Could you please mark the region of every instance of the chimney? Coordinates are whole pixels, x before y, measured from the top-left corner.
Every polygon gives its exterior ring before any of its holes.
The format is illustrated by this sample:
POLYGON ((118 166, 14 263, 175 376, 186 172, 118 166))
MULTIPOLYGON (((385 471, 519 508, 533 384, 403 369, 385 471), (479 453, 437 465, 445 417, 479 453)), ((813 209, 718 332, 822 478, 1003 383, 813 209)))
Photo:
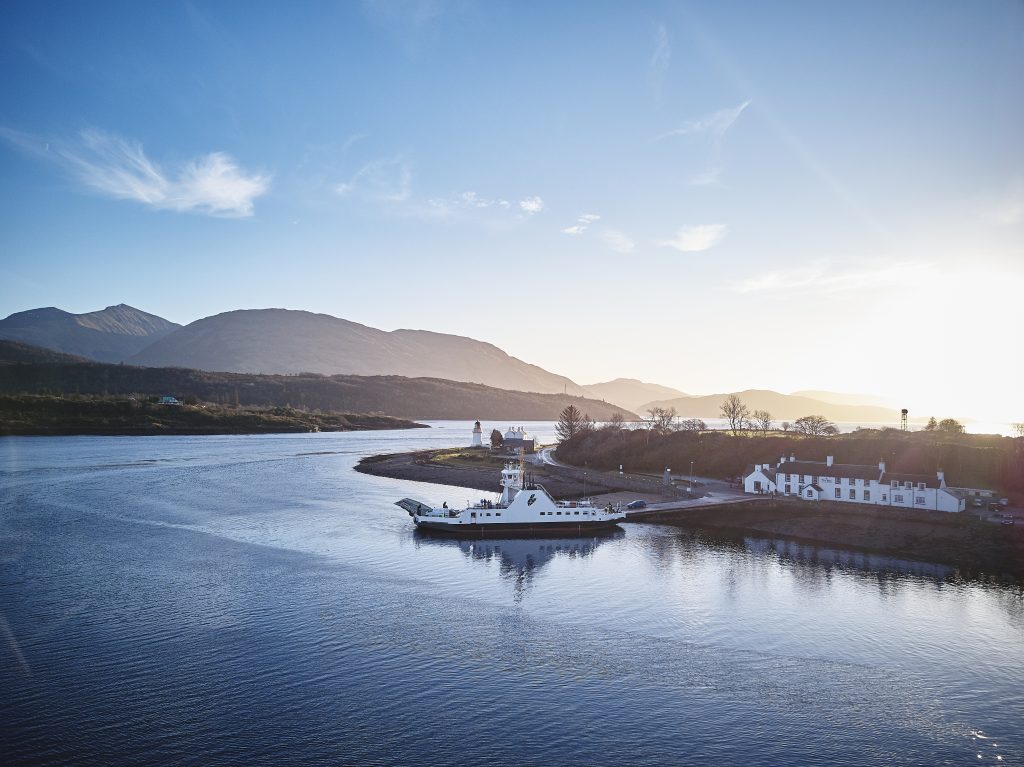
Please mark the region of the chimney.
POLYGON ((793 454, 791 454, 789 459, 791 463, 796 461, 795 455, 793 454))
POLYGON ((833 456, 829 455, 826 460, 826 465, 829 467, 833 466, 834 458, 833 456))
POLYGON ((880 461, 879 464, 879 471, 883 473, 886 471, 886 465, 885 461, 880 461))
POLYGON ((779 464, 780 466, 786 462, 786 458, 784 455, 780 457, 780 461, 779 464))
POLYGON ((937 477, 939 484, 939 489, 945 489, 946 485, 944 477, 944 471, 938 469, 937 473, 937 477))

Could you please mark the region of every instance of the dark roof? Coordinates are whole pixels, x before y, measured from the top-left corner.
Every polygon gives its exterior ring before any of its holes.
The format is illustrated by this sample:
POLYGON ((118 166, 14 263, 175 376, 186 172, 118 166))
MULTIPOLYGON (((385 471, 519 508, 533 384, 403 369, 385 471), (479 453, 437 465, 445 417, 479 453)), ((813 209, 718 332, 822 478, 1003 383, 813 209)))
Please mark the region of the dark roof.
POLYGON ((779 465, 777 471, 784 473, 816 476, 841 477, 858 479, 877 479, 881 472, 877 465, 842 464, 834 464, 828 467, 825 462, 803 461, 788 461, 779 465))
POLYGON ((910 482, 916 488, 917 483, 924 482, 927 488, 938 488, 939 484, 937 476, 933 475, 890 472, 885 472, 880 480, 881 484, 890 485, 893 480, 898 481, 901 485, 905 482, 910 482))
POLYGON ((810 488, 820 493, 822 492, 822 488, 817 484, 816 483, 812 483, 804 488, 805 489, 810 488))

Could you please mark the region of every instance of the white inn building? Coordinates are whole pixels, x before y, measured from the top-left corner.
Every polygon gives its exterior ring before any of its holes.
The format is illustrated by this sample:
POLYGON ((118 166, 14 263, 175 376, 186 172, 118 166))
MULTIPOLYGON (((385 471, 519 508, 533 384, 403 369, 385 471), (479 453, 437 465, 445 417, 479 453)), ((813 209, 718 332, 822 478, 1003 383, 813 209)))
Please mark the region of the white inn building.
POLYGON ((744 489, 746 493, 792 496, 807 500, 866 504, 949 512, 965 511, 965 501, 947 489, 943 472, 939 471, 932 475, 887 472, 884 460, 877 465, 835 464, 832 455, 824 461, 799 461, 792 455, 788 460, 783 456, 774 468, 766 463, 748 467, 744 475, 744 489))

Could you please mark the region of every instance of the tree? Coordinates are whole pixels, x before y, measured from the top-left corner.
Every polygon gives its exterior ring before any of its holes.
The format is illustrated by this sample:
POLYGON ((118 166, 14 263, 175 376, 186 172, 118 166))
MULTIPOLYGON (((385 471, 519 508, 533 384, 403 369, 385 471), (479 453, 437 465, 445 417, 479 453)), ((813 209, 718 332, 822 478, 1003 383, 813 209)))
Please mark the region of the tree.
POLYGON ((625 419, 622 413, 618 411, 614 411, 611 416, 607 424, 608 428, 619 430, 623 428, 625 423, 625 419))
POLYGON ((932 432, 938 430, 938 423, 935 417, 931 416, 927 424, 924 428, 925 431, 932 432))
POLYGON ((946 418, 938 423, 938 430, 945 433, 954 434, 960 434, 964 432, 964 426, 956 420, 952 418, 946 418))
POLYGON ((655 406, 647 411, 649 415, 650 428, 659 433, 663 434, 672 431, 677 414, 675 407, 665 408, 655 406))
POLYGON ((490 444, 492 448, 501 448, 503 444, 504 440, 502 433, 496 428, 491 431, 490 437, 490 444))
POLYGON ((788 421, 784 421, 781 425, 783 432, 789 432, 792 427, 792 424, 788 421))
POLYGON ((1014 430, 1017 437, 1024 437, 1024 422, 1017 422, 1012 424, 1014 430))
POLYGON ((697 417, 680 421, 679 426, 680 430, 698 432, 707 430, 707 426, 705 422, 697 417))
POLYGON ((799 433, 809 436, 826 436, 838 434, 838 430, 836 426, 822 415, 809 415, 797 419, 794 425, 795 430, 799 433))
POLYGON ((593 427, 593 421, 586 415, 582 413, 574 405, 570 404, 560 412, 558 422, 556 425, 556 434, 560 443, 571 439, 582 432, 591 430, 593 427))
POLYGON ((744 426, 750 414, 749 409, 736 394, 729 394, 720 407, 723 418, 727 419, 729 423, 729 427, 735 435, 744 426))
POLYGON ((772 430, 772 417, 769 411, 765 410, 755 410, 752 414, 753 422, 756 428, 760 429, 765 434, 772 430))

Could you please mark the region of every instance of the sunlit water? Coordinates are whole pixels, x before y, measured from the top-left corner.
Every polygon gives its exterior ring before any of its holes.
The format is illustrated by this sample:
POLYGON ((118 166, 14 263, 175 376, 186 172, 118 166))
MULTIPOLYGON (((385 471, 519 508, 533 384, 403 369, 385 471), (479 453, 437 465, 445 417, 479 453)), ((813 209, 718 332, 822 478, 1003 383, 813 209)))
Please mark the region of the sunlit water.
MULTIPOLYGON (((248 437, 0 438, 0 759, 6 764, 580 764, 737 764, 906 765, 1021 764, 1024 751, 1024 596, 1019 586, 961 580, 947 568, 767 541, 715 542, 669 527, 628 524, 620 534, 594 539, 458 542, 418 538, 394 500, 408 495, 456 505, 480 492, 378 478, 351 471, 361 455, 465 443, 467 425, 442 423, 432 430, 248 437)), ((551 425, 533 425, 543 439, 551 425)))

